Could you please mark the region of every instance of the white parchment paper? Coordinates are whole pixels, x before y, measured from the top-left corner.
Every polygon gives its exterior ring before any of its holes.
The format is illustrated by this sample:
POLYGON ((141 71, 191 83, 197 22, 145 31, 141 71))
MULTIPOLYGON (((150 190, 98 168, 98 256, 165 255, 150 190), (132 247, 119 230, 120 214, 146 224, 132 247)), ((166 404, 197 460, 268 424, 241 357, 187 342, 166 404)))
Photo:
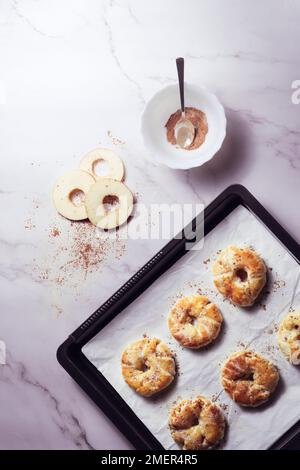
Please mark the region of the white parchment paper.
POLYGON ((83 348, 84 354, 102 373, 166 449, 177 449, 168 429, 168 411, 174 402, 183 398, 191 398, 199 394, 215 400, 223 408, 228 424, 226 438, 221 446, 225 449, 266 449, 300 418, 300 369, 288 363, 277 348, 276 331, 280 321, 290 308, 300 308, 299 265, 262 223, 244 207, 238 207, 207 236, 201 250, 187 253, 137 299, 111 322, 83 348), (249 309, 234 307, 217 292, 212 281, 211 267, 218 251, 229 244, 250 245, 262 255, 269 269, 268 284, 257 305, 249 309), (143 334, 160 338, 169 344, 176 354, 179 373, 174 383, 158 397, 143 398, 128 387, 122 378, 120 360, 122 352, 128 343, 141 338, 143 334), (279 369, 281 379, 273 398, 266 404, 255 409, 239 407, 224 392, 220 383, 220 366, 229 354, 245 348, 256 350, 275 363, 279 369), (215 343, 204 349, 195 351, 182 348, 170 335, 167 325, 167 315, 177 297, 195 292, 199 289, 220 307, 224 318, 223 330, 215 343))

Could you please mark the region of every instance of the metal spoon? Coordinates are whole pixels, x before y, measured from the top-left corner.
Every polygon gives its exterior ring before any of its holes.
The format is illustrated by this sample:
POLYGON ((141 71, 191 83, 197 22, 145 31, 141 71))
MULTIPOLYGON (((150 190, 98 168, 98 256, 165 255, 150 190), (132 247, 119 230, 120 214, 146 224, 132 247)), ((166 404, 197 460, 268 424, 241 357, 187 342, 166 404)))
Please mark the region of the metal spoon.
POLYGON ((184 92, 184 58, 177 58, 176 61, 178 76, 180 94, 181 108, 181 117, 175 126, 174 131, 176 141, 178 145, 182 148, 186 148, 191 145, 194 139, 195 135, 195 128, 191 121, 185 117, 184 92))

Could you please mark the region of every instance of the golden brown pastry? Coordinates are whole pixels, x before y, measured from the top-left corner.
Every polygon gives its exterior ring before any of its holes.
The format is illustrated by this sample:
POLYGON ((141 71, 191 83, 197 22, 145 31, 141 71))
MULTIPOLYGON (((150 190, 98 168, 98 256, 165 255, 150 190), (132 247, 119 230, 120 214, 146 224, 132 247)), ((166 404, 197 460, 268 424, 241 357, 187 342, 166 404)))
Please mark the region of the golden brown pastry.
POLYGON ((296 311, 288 314, 283 320, 280 325, 278 335, 278 343, 281 350, 291 364, 296 365, 300 365, 300 311, 296 311))
POLYGON ((167 387, 173 380, 175 375, 175 361, 172 353, 166 344, 155 338, 150 338, 146 337, 129 345, 124 351, 122 355, 122 373, 126 383, 138 393, 144 396, 148 397, 161 391, 167 387))
POLYGON ((279 379, 279 375, 276 367, 269 361, 254 351, 239 351, 230 356, 224 364, 222 370, 222 384, 225 390, 235 402, 241 405, 255 407, 260 405, 269 399, 276 387, 279 379))
POLYGON ((219 292, 229 299, 232 303, 244 307, 252 306, 266 283, 266 267, 264 262, 260 257, 253 249, 246 247, 243 248, 231 245, 221 251, 213 266, 214 283, 219 292))
POLYGON ((216 339, 220 331, 223 319, 221 314, 217 306, 209 301, 208 297, 202 295, 194 294, 194 295, 181 298, 175 303, 170 312, 168 319, 168 326, 173 337, 183 346, 189 348, 199 348, 207 345, 216 339))
POLYGON ((182 446, 183 450, 205 450, 213 448, 224 436, 225 426, 225 420, 223 414, 218 406, 202 396, 198 396, 193 400, 189 400, 185 399, 174 405, 169 414, 169 424, 172 436, 175 442, 182 446))

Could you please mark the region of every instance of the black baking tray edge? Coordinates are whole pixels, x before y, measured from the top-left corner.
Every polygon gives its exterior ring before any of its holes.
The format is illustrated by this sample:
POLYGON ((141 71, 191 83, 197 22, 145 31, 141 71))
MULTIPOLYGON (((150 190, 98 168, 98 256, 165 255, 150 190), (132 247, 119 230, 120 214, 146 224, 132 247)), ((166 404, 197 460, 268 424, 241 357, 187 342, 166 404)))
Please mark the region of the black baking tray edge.
MULTIPOLYGON (((240 204, 247 207, 277 238, 297 261, 300 265, 300 246, 255 198, 246 188, 240 185, 232 185, 225 190, 210 204, 186 227, 180 236, 173 239, 152 258, 84 322, 78 327, 58 349, 57 358, 60 364, 136 448, 142 450, 163 450, 162 445, 148 429, 107 380, 84 355, 80 349, 117 315, 144 291, 164 272, 186 253, 185 246, 186 241, 191 239, 196 222, 204 222, 204 237, 240 204)), ((300 448, 300 421, 282 436, 270 449, 300 448)))

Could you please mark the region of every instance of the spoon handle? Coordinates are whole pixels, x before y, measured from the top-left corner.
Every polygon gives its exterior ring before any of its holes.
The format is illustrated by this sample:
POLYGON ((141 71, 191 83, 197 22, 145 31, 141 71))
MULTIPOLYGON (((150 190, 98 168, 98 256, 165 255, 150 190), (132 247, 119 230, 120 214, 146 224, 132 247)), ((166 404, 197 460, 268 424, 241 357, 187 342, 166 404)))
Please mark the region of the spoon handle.
POLYGON ((185 112, 184 93, 184 58, 180 57, 176 59, 177 71, 178 75, 179 87, 180 92, 181 110, 183 114, 185 112))

